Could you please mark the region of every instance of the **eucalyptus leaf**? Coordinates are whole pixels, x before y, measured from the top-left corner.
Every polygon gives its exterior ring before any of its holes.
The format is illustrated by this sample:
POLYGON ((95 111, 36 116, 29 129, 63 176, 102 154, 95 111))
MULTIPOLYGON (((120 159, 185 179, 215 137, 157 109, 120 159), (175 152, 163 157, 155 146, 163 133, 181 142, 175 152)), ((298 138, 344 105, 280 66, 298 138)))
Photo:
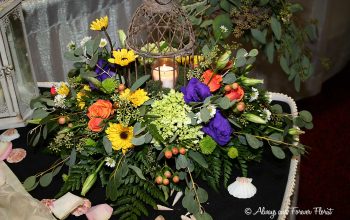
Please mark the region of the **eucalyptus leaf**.
POLYGON ((280 142, 282 142, 284 138, 283 137, 282 133, 278 133, 276 132, 270 135, 269 136, 270 139, 272 139, 272 142, 276 145, 280 144, 280 142))
POLYGON ((188 194, 187 196, 186 194, 182 200, 182 203, 183 207, 187 209, 188 211, 188 212, 192 213, 196 213, 198 212, 200 207, 199 207, 198 203, 197 203, 192 195, 188 194))
POLYGON ((301 87, 301 80, 299 74, 297 74, 294 79, 294 86, 296 91, 299 92, 301 87))
POLYGON ((71 151, 71 152, 68 163, 70 168, 71 167, 74 165, 75 165, 76 159, 77 154, 75 149, 74 147, 71 151))
POLYGON ((39 142, 40 138, 40 133, 36 133, 38 134, 35 134, 35 138, 33 139, 32 146, 36 146, 39 142))
POLYGON ((57 167, 56 167, 52 173, 53 176, 56 176, 61 170, 63 166, 59 166, 57 167))
POLYGON ((240 48, 237 52, 236 55, 237 59, 239 57, 245 57, 249 54, 248 53, 244 48, 240 48))
POLYGON ((280 59, 280 65, 283 71, 288 74, 290 73, 289 66, 287 59, 286 60, 285 56, 281 56, 280 59))
POLYGON ((132 85, 131 90, 133 92, 135 91, 140 87, 148 80, 150 79, 150 75, 145 75, 141 77, 132 85))
POLYGON ((132 165, 128 165, 128 167, 134 171, 138 176, 140 178, 144 180, 146 180, 146 179, 143 174, 141 169, 138 167, 132 165))
POLYGON ((27 177, 23 184, 23 186, 25 189, 29 189, 33 187, 36 183, 36 177, 34 176, 29 176, 31 177, 27 177))
POLYGON ((47 126, 49 126, 47 124, 43 126, 43 132, 42 130, 43 139, 46 139, 47 138, 48 130, 47 126))
POLYGON ((306 122, 312 122, 313 118, 311 113, 308 111, 304 110, 299 112, 299 116, 306 122))
POLYGON ((210 115, 210 111, 205 107, 203 107, 202 109, 201 107, 200 113, 200 117, 202 121, 206 123, 207 122, 209 121, 211 117, 210 115))
POLYGON ((136 146, 139 146, 144 144, 145 142, 145 135, 143 135, 139 137, 133 137, 132 140, 132 144, 136 146))
POLYGON ((219 106, 223 109, 225 109, 225 110, 230 108, 231 107, 235 104, 235 101, 233 101, 231 102, 226 96, 221 98, 218 101, 219 106))
POLYGON ((236 74, 231 73, 227 73, 223 78, 223 83, 226 84, 230 84, 234 83, 237 79, 235 75, 236 74))
POLYGON ((246 60, 247 61, 245 57, 238 57, 236 58, 234 63, 235 67, 240 68, 238 67, 242 67, 246 64, 246 60))
POLYGON ((98 35, 94 38, 92 47, 93 51, 94 54, 98 49, 101 41, 101 39, 102 37, 100 33, 98 33, 98 35))
POLYGON ((92 56, 89 62, 89 66, 92 68, 95 67, 98 61, 98 54, 96 54, 92 56))
POLYGON ((279 159, 283 159, 285 158, 285 154, 283 150, 279 147, 275 146, 271 146, 271 149, 274 156, 279 159))
POLYGON ((254 57, 258 55, 258 53, 259 53, 257 49, 252 49, 248 54, 248 56, 254 57))
POLYGON ((47 187, 52 181, 53 177, 52 173, 48 173, 44 174, 44 175, 40 177, 39 182, 42 187, 47 187))
POLYGON ((274 44, 273 42, 269 42, 266 46, 265 49, 265 53, 268 59, 268 62, 272 64, 274 59, 274 53, 275 51, 274 44))
POLYGON ((183 169, 186 168, 187 168, 188 163, 187 158, 183 155, 180 154, 176 159, 176 165, 178 165, 178 167, 183 169))
POLYGON ((246 139, 249 145, 250 146, 255 149, 257 149, 263 146, 263 142, 259 140, 254 136, 250 134, 245 134, 246 139))
POLYGON ((198 199, 200 203, 204 203, 207 202, 208 198, 208 194, 205 189, 204 189, 200 187, 198 187, 196 191, 197 191, 198 199))
POLYGON ((194 218, 195 216, 196 220, 213 220, 213 218, 206 212, 202 212, 204 213, 196 212, 198 213, 194 213, 194 218))

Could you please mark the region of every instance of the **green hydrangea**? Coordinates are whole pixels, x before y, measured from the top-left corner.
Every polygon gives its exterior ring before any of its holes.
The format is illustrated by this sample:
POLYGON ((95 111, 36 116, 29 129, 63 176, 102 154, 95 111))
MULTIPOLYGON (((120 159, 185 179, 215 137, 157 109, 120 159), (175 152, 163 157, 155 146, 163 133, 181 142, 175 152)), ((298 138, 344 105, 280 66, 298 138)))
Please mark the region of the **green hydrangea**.
POLYGON ((217 145, 215 141, 209 136, 204 137, 200 142, 199 145, 201 150, 203 154, 211 154, 215 149, 217 145))
POLYGON ((160 134, 164 140, 168 140, 176 135, 178 141, 193 139, 193 143, 198 143, 198 139, 202 139, 204 133, 200 130, 202 126, 191 126, 191 118, 187 115, 191 110, 190 106, 185 103, 183 98, 183 94, 172 89, 167 95, 163 95, 163 99, 154 101, 150 113, 152 115, 159 116, 151 123, 156 126, 160 134))

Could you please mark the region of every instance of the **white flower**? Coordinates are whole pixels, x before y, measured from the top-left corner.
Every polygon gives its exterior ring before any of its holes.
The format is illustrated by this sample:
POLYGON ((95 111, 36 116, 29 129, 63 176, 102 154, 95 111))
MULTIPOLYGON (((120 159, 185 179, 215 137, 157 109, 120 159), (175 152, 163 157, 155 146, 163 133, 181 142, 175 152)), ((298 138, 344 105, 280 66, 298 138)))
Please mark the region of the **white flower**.
POLYGON ((90 39, 91 41, 91 36, 87 36, 85 37, 81 40, 80 45, 82 48, 90 39))
POLYGON ((226 26, 222 25, 221 24, 220 28, 223 33, 226 33, 228 30, 226 26))
POLYGON ((54 99, 54 103, 55 107, 63 108, 64 109, 66 108, 65 101, 66 96, 64 95, 59 95, 61 94, 57 95, 56 95, 54 99))
POLYGON ((252 91, 249 102, 251 102, 255 100, 257 100, 258 96, 259 96, 259 92, 256 88, 252 87, 252 91))
POLYGON ((105 38, 101 38, 99 45, 100 48, 102 48, 106 46, 108 42, 107 41, 105 38))
POLYGON ((116 162, 113 158, 109 157, 108 156, 105 160, 106 164, 105 165, 112 168, 115 167, 116 163, 116 162))
POLYGON ((269 111, 269 110, 265 108, 262 110, 262 114, 260 116, 264 117, 266 121, 269 121, 271 118, 271 111, 269 111))
POLYGON ((67 44, 67 47, 69 51, 73 51, 76 47, 76 46, 75 42, 71 41, 67 44))
MULTIPOLYGON (((210 118, 213 118, 214 117, 216 113, 216 109, 214 105, 208 105, 207 108, 210 114, 210 118)), ((195 117, 197 120, 197 124, 199 124, 203 122, 203 120, 201 118, 200 112, 196 113, 195 117)))

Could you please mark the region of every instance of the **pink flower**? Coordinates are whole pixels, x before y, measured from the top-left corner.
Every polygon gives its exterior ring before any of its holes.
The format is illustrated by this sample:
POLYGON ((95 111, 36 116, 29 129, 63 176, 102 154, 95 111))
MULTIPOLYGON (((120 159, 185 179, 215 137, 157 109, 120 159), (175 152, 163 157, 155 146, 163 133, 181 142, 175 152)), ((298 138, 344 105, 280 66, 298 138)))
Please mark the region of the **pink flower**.
POLYGON ((90 208, 86 214, 87 219, 90 220, 106 220, 110 218, 112 216, 113 208, 107 204, 99 204, 101 205, 94 206, 90 208))

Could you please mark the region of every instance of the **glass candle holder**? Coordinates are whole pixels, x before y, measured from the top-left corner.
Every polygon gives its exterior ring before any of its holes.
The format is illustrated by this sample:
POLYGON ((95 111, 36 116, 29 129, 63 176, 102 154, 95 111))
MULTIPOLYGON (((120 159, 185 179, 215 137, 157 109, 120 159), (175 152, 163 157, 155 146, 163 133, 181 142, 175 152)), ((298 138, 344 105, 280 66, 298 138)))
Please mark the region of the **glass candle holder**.
POLYGON ((159 58, 153 63, 152 68, 152 74, 153 80, 158 81, 159 79, 162 83, 162 87, 164 88, 168 88, 172 89, 175 87, 178 76, 178 68, 177 64, 174 59, 170 58, 159 58))

